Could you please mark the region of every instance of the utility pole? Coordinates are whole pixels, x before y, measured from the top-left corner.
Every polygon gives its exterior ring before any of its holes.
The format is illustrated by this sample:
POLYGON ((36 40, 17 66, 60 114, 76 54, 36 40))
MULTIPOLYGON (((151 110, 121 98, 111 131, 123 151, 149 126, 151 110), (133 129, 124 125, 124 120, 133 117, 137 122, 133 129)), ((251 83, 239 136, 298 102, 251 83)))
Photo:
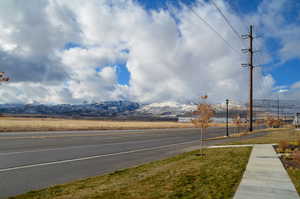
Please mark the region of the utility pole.
POLYGON ((253 38, 254 40, 253 33, 253 25, 250 25, 249 34, 245 35, 242 35, 242 38, 245 39, 249 39, 249 49, 242 49, 243 52, 247 52, 249 55, 249 63, 247 64, 242 64, 242 66, 245 66, 249 68, 249 130, 250 132, 253 131, 253 68, 254 70, 253 61, 253 52, 254 54, 253 47, 253 38))
POLYGON ((230 100, 226 99, 226 135, 228 138, 229 134, 228 121, 229 113, 228 109, 229 101, 230 100))
POLYGON ((279 122, 280 116, 280 106, 279 95, 278 93, 277 100, 277 118, 279 122))

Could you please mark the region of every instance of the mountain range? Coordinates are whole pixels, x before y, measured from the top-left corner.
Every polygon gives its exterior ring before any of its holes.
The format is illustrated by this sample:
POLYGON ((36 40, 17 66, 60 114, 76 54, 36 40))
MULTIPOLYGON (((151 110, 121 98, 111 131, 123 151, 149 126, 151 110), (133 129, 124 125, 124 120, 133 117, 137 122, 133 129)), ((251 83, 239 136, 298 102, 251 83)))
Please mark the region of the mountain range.
MULTIPOLYGON (((170 118, 176 118, 179 116, 190 116, 194 110, 195 111, 197 107, 196 103, 183 104, 181 103, 171 101, 167 102, 156 103, 146 104, 141 104, 136 102, 126 101, 107 101, 103 102, 95 103, 69 104, 57 104, 53 105, 36 103, 30 104, 0 104, 0 114, 19 115, 40 115, 55 116, 78 117, 137 117, 135 118, 141 117, 145 118, 149 117, 170 118)), ((226 104, 214 104, 213 106, 217 113, 224 113, 226 109, 226 104)), ((238 104, 230 103, 230 109, 237 111, 242 111, 246 110, 245 106, 238 104)))

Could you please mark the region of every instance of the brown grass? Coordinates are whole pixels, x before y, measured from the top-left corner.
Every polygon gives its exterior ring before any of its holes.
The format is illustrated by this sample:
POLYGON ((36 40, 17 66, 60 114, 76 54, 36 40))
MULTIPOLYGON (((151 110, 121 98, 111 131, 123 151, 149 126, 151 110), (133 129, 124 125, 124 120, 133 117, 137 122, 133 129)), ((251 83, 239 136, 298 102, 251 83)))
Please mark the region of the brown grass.
POLYGON ((190 123, 165 122, 154 122, 132 121, 112 121, 90 120, 86 120, 64 119, 42 118, 26 118, 4 117, 0 117, 0 132, 23 131, 44 131, 67 130, 111 130, 116 129, 120 130, 123 129, 139 129, 162 128, 189 128, 194 126, 190 123))
POLYGON ((296 143, 294 143, 298 146, 300 146, 300 139, 297 139, 296 143))
MULTIPOLYGON (((147 121, 112 121, 94 120, 64 119, 42 118, 33 118, 11 117, 0 117, 0 132, 28 131, 46 131, 69 130, 110 130, 143 129, 152 129, 175 128, 194 128, 194 125, 191 123, 185 123, 171 122, 159 121, 155 122, 147 121)), ((226 125, 224 124, 210 124, 210 126, 216 126, 221 127, 226 125)))

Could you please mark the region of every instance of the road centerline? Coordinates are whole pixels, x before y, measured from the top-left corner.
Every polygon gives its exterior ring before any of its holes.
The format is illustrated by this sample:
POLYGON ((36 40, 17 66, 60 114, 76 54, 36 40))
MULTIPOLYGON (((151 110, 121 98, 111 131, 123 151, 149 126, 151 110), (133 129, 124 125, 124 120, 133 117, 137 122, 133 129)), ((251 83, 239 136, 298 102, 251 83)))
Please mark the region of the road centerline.
POLYGON ((166 148, 178 145, 185 144, 189 144, 199 142, 198 140, 196 141, 192 141, 177 143, 162 146, 146 148, 140 149, 132 150, 121 152, 105 154, 100 155, 90 156, 79 158, 63 160, 50 162, 36 164, 19 166, 15 167, 6 168, 4 169, 0 169, 0 173, 2 173, 17 170, 30 168, 44 166, 60 164, 68 163, 73 162, 88 160, 93 159, 104 157, 120 155, 134 153, 138 152, 155 150, 159 149, 166 148))
MULTIPOLYGON (((153 138, 151 139, 145 140, 141 140, 135 141, 137 140, 131 141, 116 142, 110 143, 92 144, 88 145, 74 146, 65 147, 49 148, 33 150, 18 151, 4 152, 0 152, 0 156, 5 156, 21 154, 28 153, 35 153, 53 151, 68 150, 86 148, 91 148, 104 146, 113 145, 119 145, 135 143, 143 143, 157 140, 159 138, 153 138)), ((173 137, 175 138, 170 138, 173 139, 177 139, 177 137, 173 137)), ((161 140, 167 138, 160 138, 161 140)), ((169 138, 168 138, 169 140, 171 139, 169 138)), ((110 140, 109 138, 108 140, 110 140)), ((114 139, 115 141, 115 138, 114 139)))

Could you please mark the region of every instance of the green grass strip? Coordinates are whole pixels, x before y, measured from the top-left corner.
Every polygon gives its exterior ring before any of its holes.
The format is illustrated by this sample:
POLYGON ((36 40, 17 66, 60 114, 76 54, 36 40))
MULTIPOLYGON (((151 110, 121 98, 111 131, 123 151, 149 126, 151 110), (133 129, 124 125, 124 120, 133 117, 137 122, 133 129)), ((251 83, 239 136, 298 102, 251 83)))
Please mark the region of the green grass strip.
POLYGON ((11 197, 11 199, 92 199, 181 199, 203 198, 208 199, 221 199, 232 198, 239 184, 247 164, 251 149, 247 147, 241 148, 204 149, 205 156, 196 156, 199 151, 195 151, 182 154, 167 159, 146 164, 136 167, 122 170, 109 174, 77 181, 62 185, 59 185, 36 191, 32 191, 15 197, 11 197))

